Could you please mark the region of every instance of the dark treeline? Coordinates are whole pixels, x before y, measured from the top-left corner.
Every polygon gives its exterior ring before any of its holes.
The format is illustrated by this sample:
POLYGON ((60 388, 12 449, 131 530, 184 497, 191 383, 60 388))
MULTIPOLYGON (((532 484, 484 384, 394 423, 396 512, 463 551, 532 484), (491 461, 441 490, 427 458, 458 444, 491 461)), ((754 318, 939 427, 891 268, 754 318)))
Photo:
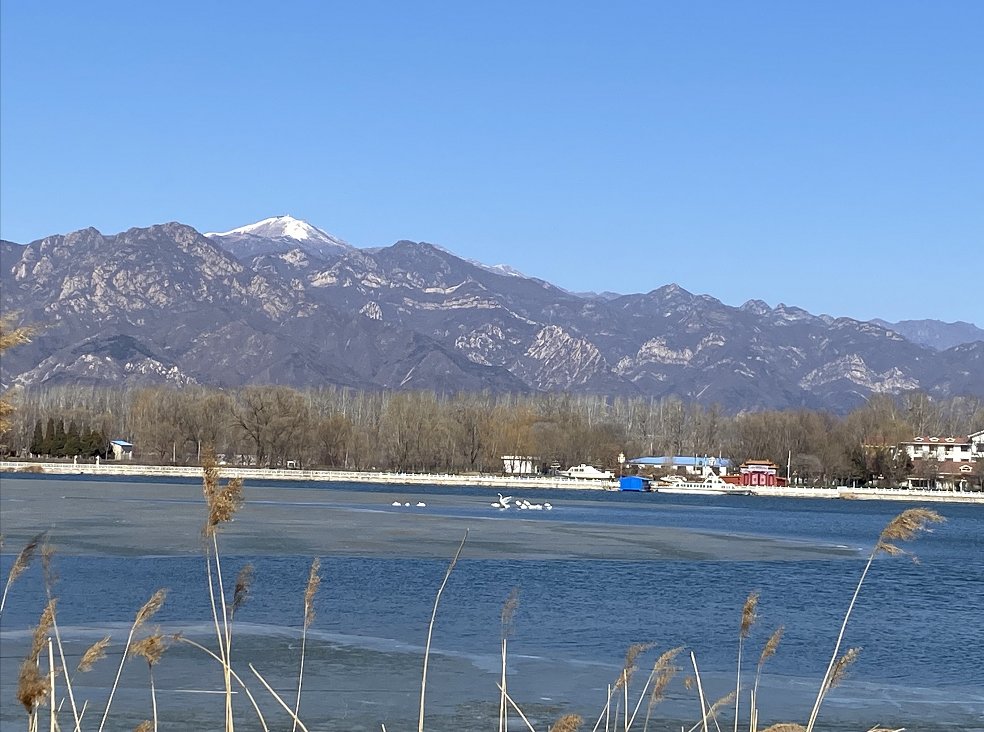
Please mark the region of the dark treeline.
POLYGON ((12 425, 2 439, 5 452, 86 457, 104 451, 106 440, 124 439, 133 443, 138 461, 154 463, 194 463, 209 445, 231 462, 242 459, 264 466, 284 466, 291 460, 306 468, 383 469, 402 471, 502 472, 502 455, 535 456, 543 466, 555 462, 565 467, 583 462, 616 469, 618 456, 711 455, 727 457, 736 463, 749 459, 769 459, 784 467, 790 458, 792 472, 802 481, 815 483, 882 476, 889 480, 908 468, 894 459, 889 447, 915 435, 966 435, 984 427, 984 400, 960 397, 938 402, 920 393, 876 398, 844 417, 808 410, 760 412, 730 415, 717 408, 685 403, 676 398, 650 399, 550 394, 522 395, 461 394, 444 396, 426 392, 360 392, 330 387, 302 390, 279 386, 254 386, 233 390, 205 388, 106 388, 68 386, 19 392, 12 425))

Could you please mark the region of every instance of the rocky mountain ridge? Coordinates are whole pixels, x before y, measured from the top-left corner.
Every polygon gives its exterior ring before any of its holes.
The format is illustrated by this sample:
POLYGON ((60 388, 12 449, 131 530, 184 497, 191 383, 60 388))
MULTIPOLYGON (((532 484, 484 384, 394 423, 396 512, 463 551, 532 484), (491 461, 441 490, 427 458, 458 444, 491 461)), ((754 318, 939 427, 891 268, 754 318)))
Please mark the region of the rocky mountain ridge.
POLYGON ((248 383, 278 383, 302 386, 331 383, 360 388, 414 388, 444 391, 563 391, 679 398, 722 405, 727 410, 802 407, 847 411, 872 395, 918 388, 941 397, 967 393, 984 396, 984 341, 939 351, 914 343, 879 323, 814 315, 795 307, 751 301, 737 308, 669 284, 645 295, 576 296, 544 281, 470 262, 434 245, 404 241, 379 249, 358 249, 297 219, 279 217, 207 237, 185 225, 172 223, 105 236, 93 229, 44 238, 23 247, 5 242, 0 249, 3 311, 21 311, 21 320, 46 326, 31 345, 6 354, 1 365, 3 384, 110 383, 202 383, 231 386, 248 383))

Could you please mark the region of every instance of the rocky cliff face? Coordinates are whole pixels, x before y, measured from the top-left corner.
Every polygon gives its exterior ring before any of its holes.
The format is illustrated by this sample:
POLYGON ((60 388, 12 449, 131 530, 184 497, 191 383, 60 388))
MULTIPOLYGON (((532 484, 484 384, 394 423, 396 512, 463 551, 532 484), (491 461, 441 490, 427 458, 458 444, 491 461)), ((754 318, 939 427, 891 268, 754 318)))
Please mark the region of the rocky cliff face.
POLYGON ((4 356, 3 383, 204 383, 230 386, 256 382, 308 385, 333 383, 362 388, 519 391, 534 390, 661 396, 672 394, 733 410, 805 406, 845 412, 871 395, 919 389, 943 396, 965 393, 984 395, 984 343, 957 346, 941 352, 916 344, 883 324, 815 316, 798 308, 751 301, 738 309, 671 284, 642 295, 576 296, 541 280, 463 260, 436 246, 405 241, 377 250, 358 250, 309 225, 281 217, 223 234, 206 236, 176 222, 106 237, 93 229, 47 238, 22 247, 6 242, 0 247, 3 309, 46 328, 33 344, 4 356))

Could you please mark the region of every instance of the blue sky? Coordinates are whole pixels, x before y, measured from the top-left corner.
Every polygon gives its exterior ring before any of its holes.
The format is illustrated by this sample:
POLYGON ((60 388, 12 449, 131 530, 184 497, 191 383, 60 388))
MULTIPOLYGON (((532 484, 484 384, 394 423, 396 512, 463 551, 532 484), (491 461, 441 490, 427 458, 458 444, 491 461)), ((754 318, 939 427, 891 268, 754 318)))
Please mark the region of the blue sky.
POLYGON ((270 3, 3 2, 0 20, 0 234, 19 243, 92 225, 106 233, 175 219, 212 232, 289 212, 359 246, 384 246, 401 239, 425 240, 487 263, 505 263, 571 290, 644 292, 671 282, 735 305, 756 298, 838 316, 964 320, 984 325, 979 296, 984 240, 984 2, 547 2, 420 2, 270 3))

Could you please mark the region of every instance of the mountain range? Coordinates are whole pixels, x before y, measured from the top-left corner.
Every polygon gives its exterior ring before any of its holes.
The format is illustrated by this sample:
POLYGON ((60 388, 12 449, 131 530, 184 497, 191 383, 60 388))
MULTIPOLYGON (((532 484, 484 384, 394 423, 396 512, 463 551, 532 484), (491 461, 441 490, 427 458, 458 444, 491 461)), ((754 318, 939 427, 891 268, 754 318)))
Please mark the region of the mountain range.
POLYGON ((920 389, 940 398, 964 394, 984 396, 984 332, 969 324, 867 322, 812 314, 795 307, 752 300, 737 308, 669 284, 646 294, 574 294, 503 265, 487 266, 423 242, 400 241, 388 247, 363 250, 291 216, 279 216, 226 232, 203 234, 182 223, 167 223, 106 236, 91 228, 22 245, 0 241, 0 304, 5 312, 18 311, 20 321, 42 326, 32 343, 4 354, 0 372, 4 385, 197 383, 228 387, 251 383, 274 383, 303 387, 329 383, 363 389, 413 389, 508 392, 551 391, 679 398, 739 410, 803 407, 845 412, 875 394, 920 389))

